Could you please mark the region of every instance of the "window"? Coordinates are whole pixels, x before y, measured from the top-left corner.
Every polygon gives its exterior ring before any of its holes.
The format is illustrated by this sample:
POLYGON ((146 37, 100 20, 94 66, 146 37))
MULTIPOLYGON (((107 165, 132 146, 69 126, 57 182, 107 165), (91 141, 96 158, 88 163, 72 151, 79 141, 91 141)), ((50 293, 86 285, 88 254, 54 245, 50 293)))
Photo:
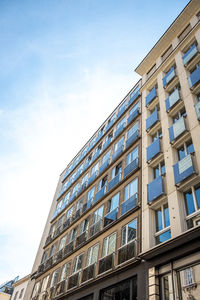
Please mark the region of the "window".
POLYGON ((45 250, 45 252, 43 254, 42 260, 41 263, 43 263, 47 260, 49 249, 45 250))
POLYGON ((88 173, 86 173, 82 179, 82 185, 83 185, 87 182, 88 178, 88 173))
POLYGON ((173 299, 173 291, 172 276, 171 274, 167 274, 163 276, 162 276, 160 280, 161 292, 162 298, 160 299, 165 300, 169 300, 173 299))
POLYGON ((152 135, 152 142, 156 141, 158 138, 162 138, 162 131, 160 128, 156 133, 152 135))
POLYGON ((68 275, 69 277, 71 266, 71 261, 69 262, 67 262, 62 268, 61 274, 60 281, 62 281, 66 279, 67 279, 68 275))
POLYGON ((100 244, 98 244, 94 245, 95 246, 89 248, 87 256, 86 266, 88 266, 97 262, 98 257, 99 245, 100 244))
POLYGON ((80 210, 80 212, 83 206, 83 198, 79 200, 78 200, 76 204, 76 212, 80 210))
POLYGON ((138 178, 136 178, 125 187, 124 201, 126 201, 127 200, 138 192, 138 178))
POLYGON ((69 243, 70 243, 75 240, 77 232, 77 227, 73 228, 70 232, 69 243))
POLYGON ((119 174, 121 179, 122 164, 121 162, 113 168, 111 174, 111 179, 112 179, 119 174))
POLYGON ((176 123, 181 117, 185 117, 187 115, 186 112, 185 108, 183 108, 183 109, 179 111, 176 115, 173 116, 173 123, 176 123))
POLYGON ((117 130, 122 126, 125 124, 125 116, 116 126, 116 130, 117 130))
POLYGON ((72 217, 73 211, 73 207, 72 207, 69 209, 68 210, 66 214, 66 220, 68 220, 72 217))
POLYGON ((123 147, 124 141, 124 137, 123 137, 115 144, 114 148, 114 152, 118 151, 119 149, 123 147))
POLYGON ((126 106, 126 102, 125 100, 119 108, 118 112, 122 111, 126 106))
POLYGON ((56 212, 59 213, 61 210, 63 202, 63 199, 61 199, 57 204, 56 208, 56 212))
POLYGON ((180 43, 190 31, 192 28, 191 29, 191 24, 189 23, 184 29, 178 37, 179 41, 180 43))
POLYGON ((70 196, 70 192, 68 192, 65 197, 64 199, 64 203, 66 203, 66 206, 69 202, 70 196))
POLYGON ((50 287, 55 286, 57 284, 58 280, 59 273, 60 269, 58 269, 54 271, 52 275, 50 287))
POLYGON ((95 143, 96 137, 97 136, 93 137, 89 144, 90 148, 91 146, 92 148, 95 143))
POLYGON ((59 250, 58 251, 62 250, 64 247, 66 243, 67 235, 65 235, 65 236, 61 238, 59 246, 59 250))
POLYGON ((56 243, 52 245, 50 252, 50 256, 48 257, 51 257, 56 253, 57 243, 56 243))
POLYGON ((194 151, 194 147, 192 141, 187 141, 189 142, 185 143, 179 148, 178 148, 177 152, 178 150, 178 159, 179 161, 183 159, 183 158, 189 154, 196 152, 194 151))
POLYGON ((167 49, 161 56, 162 60, 164 60, 171 54, 173 50, 172 45, 170 45, 167 49))
POLYGON ((112 211, 118 207, 119 205, 119 193, 117 193, 117 194, 113 196, 109 201, 108 199, 107 206, 107 213, 111 212, 112 211))
POLYGON ((94 224, 101 220, 102 220, 103 214, 103 210, 104 206, 102 205, 101 207, 96 210, 93 214, 93 218, 92 223, 94 224))
MULTIPOLYGON (((33 298, 38 295, 40 286, 40 281, 38 282, 36 282, 33 290, 32 297, 33 298)), ((14 300, 16 299, 14 296, 14 300)))
POLYGON ((200 210, 200 185, 196 185, 198 186, 192 186, 188 191, 184 193, 185 207, 187 219, 188 227, 190 228, 194 226, 195 225, 198 225, 199 221, 198 219, 196 224, 195 224, 192 222, 192 218, 190 223, 189 221, 190 219, 190 215, 191 215, 200 210))
POLYGON ((128 130, 127 135, 127 139, 128 139, 138 130, 139 126, 139 122, 137 122, 128 130))
POLYGON ((89 218, 87 218, 81 222, 80 227, 80 235, 84 232, 88 230, 89 222, 89 218))
POLYGON ((25 289, 21 289, 19 297, 19 299, 22 298, 22 297, 24 290, 25 289))
POLYGON ((149 78, 156 70, 156 64, 154 64, 151 69, 147 72, 147 78, 149 78))
POLYGON ((43 280, 42 282, 41 291, 42 292, 46 291, 49 279, 49 275, 47 275, 43 280))
POLYGON ((116 244, 116 233, 113 234, 108 237, 104 239, 103 244, 103 248, 102 257, 106 256, 114 252, 115 252, 116 244))
POLYGON ((61 225, 62 227, 62 225, 64 221, 64 217, 66 216, 62 215, 58 220, 57 227, 58 229, 61 225))
POLYGON ((191 266, 188 266, 185 268, 179 271, 177 275, 178 275, 178 282, 180 295, 179 299, 198 299, 199 297, 199 286, 200 288, 199 279, 200 265, 199 263, 191 266))
POLYGON ((77 192, 79 187, 79 183, 78 183, 74 186, 73 190, 72 194, 73 192, 73 194, 77 192))
POLYGON ((168 204, 165 204, 155 211, 155 215, 156 231, 156 244, 162 243, 163 242, 171 238, 171 232, 169 228, 170 226, 169 211, 168 204))
POLYGON ((164 161, 160 163, 155 167, 153 169, 153 175, 154 179, 158 178, 160 176, 164 175, 166 172, 164 161))
POLYGON ((113 135, 113 131, 112 131, 106 136, 105 141, 105 143, 109 141, 110 140, 112 140, 113 135))
POLYGON ((49 235, 53 236, 56 229, 56 223, 55 223, 51 225, 49 235))
POLYGON ((129 165, 130 163, 138 158, 138 147, 137 147, 131 151, 126 157, 126 165, 129 165))
POLYGON ((84 253, 83 253, 79 255, 75 258, 74 263, 73 269, 73 273, 77 272, 82 269, 82 265, 83 261, 84 253))
POLYGON ((135 111, 139 109, 139 102, 136 103, 138 104, 135 104, 131 110, 129 112, 129 116, 133 114, 135 111))
POLYGON ((94 198, 95 186, 93 187, 88 191, 87 196, 87 202, 88 202, 94 198))
POLYGON ((17 291, 14 296, 14 300, 17 300, 17 297, 19 292, 17 291))
POLYGON ((108 121, 108 125, 110 122, 114 122, 115 118, 115 114, 113 114, 108 121))
POLYGON ((197 102, 200 102, 200 92, 197 96, 197 102))
POLYGON ((102 160, 102 164, 103 164, 108 160, 110 159, 111 150, 110 152, 110 150, 103 156, 102 160))
POLYGON ((135 219, 131 222, 122 228, 122 240, 121 242, 122 246, 128 243, 133 240, 137 237, 137 218, 135 219))
POLYGON ((98 190, 99 191, 104 187, 107 185, 107 175, 104 177, 99 181, 98 190))
POLYGON ((97 172, 99 168, 99 161, 94 167, 93 165, 91 172, 91 176, 97 172))
POLYGON ((138 92, 140 88, 139 85, 138 85, 130 95, 130 98, 133 98, 137 92, 138 92))

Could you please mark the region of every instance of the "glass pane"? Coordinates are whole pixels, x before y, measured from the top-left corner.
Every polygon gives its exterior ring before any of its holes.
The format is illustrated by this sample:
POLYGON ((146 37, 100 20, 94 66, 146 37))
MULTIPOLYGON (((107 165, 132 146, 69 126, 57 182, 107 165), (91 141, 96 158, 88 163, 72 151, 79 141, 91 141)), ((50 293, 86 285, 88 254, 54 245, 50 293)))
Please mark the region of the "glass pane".
POLYGON ((129 197, 129 186, 126 186, 125 189, 124 197, 124 201, 126 201, 129 197))
POLYGON ((158 178, 160 176, 159 167, 158 165, 157 168, 156 166, 153 170, 154 174, 154 179, 158 178))
POLYGON ((171 231, 169 230, 160 235, 156 237, 156 244, 159 244, 166 241, 171 238, 171 231))
POLYGON ((134 220, 130 223, 128 225, 128 239, 127 243, 128 242, 134 239, 135 237, 136 239, 137 233, 137 219, 134 220))
POLYGON ((193 190, 190 190, 184 194, 185 198, 185 202, 186 214, 189 215, 195 211, 194 202, 192 191, 193 190))
POLYGON ((179 161, 183 159, 186 155, 185 152, 184 147, 182 147, 178 149, 178 155, 179 161))
POLYGON ((163 229, 162 215, 162 211, 160 207, 155 213, 156 219, 156 232, 157 232, 163 229))
POLYGON ((191 143, 187 145, 187 152, 188 154, 196 152, 194 150, 194 148, 193 143, 191 143))
POLYGON ((166 173, 166 169, 164 164, 162 164, 161 167, 161 175, 167 174, 166 173))
POLYGON ((138 129, 138 121, 133 127, 129 129, 127 134, 127 138, 130 138, 138 129))
POLYGON ((92 249, 91 264, 95 263, 96 262, 97 262, 98 255, 99 245, 98 243, 97 245, 95 245, 92 249))
POLYGON ((129 116, 135 111, 137 110, 139 106, 139 101, 129 112, 129 116))
POLYGON ((77 266, 76 271, 80 270, 82 268, 83 254, 82 254, 78 256, 77 266))
POLYGON ((59 247, 59 251, 64 248, 66 241, 66 236, 65 236, 61 239, 59 247))
POLYGON ((168 274, 166 275, 161 278, 162 286, 162 299, 165 300, 173 300, 173 291, 172 278, 171 274, 168 274))
POLYGON ((119 193, 118 193, 114 196, 113 197, 111 203, 110 211, 111 211, 118 207, 119 205, 119 193))
POLYGON ((135 194, 136 192, 137 194, 138 180, 137 178, 128 185, 130 186, 129 193, 129 198, 135 194))
POLYGON ((116 234, 114 234, 109 237, 108 246, 108 251, 107 255, 108 255, 114 252, 115 250, 116 238, 116 234))
POLYGON ((89 248, 87 257, 86 266, 89 266, 91 261, 92 248, 93 247, 89 248))
POLYGON ((195 188, 195 194, 197 203, 197 207, 200 208, 200 186, 196 187, 195 188))
POLYGON ((165 225, 164 223, 165 227, 166 227, 170 226, 169 211, 168 204, 164 205, 164 219, 165 225))
POLYGON ((199 299, 200 291, 200 284, 199 280, 200 268, 200 264, 195 264, 197 265, 189 266, 183 270, 179 271, 179 279, 180 277, 179 284, 179 289, 181 293, 182 299, 199 299))
POLYGON ((103 246, 102 257, 106 256, 107 254, 107 248, 108 238, 105 238, 103 242, 103 246))
POLYGON ((125 227, 127 226, 123 227, 122 232, 122 246, 126 244, 126 235, 127 227, 125 227))
POLYGON ((65 264, 62 269, 60 281, 61 281, 67 278, 67 276, 69 276, 71 264, 71 262, 69 262, 65 264))

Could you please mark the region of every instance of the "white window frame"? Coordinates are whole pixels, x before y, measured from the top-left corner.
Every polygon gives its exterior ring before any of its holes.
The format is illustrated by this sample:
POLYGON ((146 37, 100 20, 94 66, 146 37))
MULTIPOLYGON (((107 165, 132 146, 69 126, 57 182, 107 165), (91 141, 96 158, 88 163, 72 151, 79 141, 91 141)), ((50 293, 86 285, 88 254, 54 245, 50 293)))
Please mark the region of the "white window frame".
POLYGON ((138 219, 137 217, 130 222, 124 226, 122 228, 122 233, 123 231, 124 227, 126 231, 125 232, 125 242, 122 246, 123 240, 123 235, 121 232, 121 247, 122 247, 130 243, 135 240, 137 240, 138 230, 138 219), (130 224, 134 221, 136 221, 136 237, 129 241, 128 240, 128 228, 129 224, 130 224))
POLYGON ((107 256, 113 253, 115 253, 116 249, 116 248, 117 232, 113 232, 115 233, 110 234, 108 237, 104 238, 103 242, 102 253, 102 258, 107 256), (113 252, 109 253, 108 254, 109 242, 110 238, 114 235, 115 235, 115 248, 113 252), (105 247, 106 245, 105 249, 105 253, 103 253, 104 249, 104 241, 105 243, 105 247))
POLYGON ((95 263, 97 263, 99 251, 99 243, 98 243, 94 245, 88 249, 87 257, 86 262, 86 267, 87 267, 95 263), (97 255, 94 262, 92 261, 93 253, 93 252, 96 246, 97 248, 98 246, 97 255))
POLYGON ((74 260, 73 268, 72 273, 73 274, 80 272, 82 269, 84 254, 84 252, 82 252, 82 253, 76 256, 74 260), (78 261, 81 256, 83 256, 82 261, 81 268, 77 270, 78 265, 78 261))

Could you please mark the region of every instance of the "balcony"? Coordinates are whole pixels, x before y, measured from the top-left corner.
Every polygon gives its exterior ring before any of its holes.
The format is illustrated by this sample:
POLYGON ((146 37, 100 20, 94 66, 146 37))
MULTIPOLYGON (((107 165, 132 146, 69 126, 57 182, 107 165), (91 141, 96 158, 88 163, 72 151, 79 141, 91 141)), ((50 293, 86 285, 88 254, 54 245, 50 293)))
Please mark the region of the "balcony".
POLYGON ((112 190, 120 181, 121 179, 121 173, 120 173, 116 175, 112 180, 108 182, 108 191, 112 190))
POLYGON ((45 266, 45 270, 50 268, 53 264, 53 257, 52 256, 46 261, 45 266))
POLYGON ((88 233, 87 229, 86 231, 85 231, 77 237, 76 242, 76 247, 86 242, 88 233))
POLYGON ((62 249, 56 253, 55 256, 55 263, 59 263, 62 259, 63 257, 63 250, 62 249))
POLYGON ((124 168, 124 178, 133 172, 137 170, 139 166, 139 161, 137 157, 135 160, 134 160, 124 168))
POLYGON ((71 224, 71 218, 68 218, 63 224, 63 230, 67 229, 71 224))
POLYGON ((88 182, 88 186, 95 180, 98 174, 98 172, 96 171, 89 177, 88 182))
POLYGON ((137 244, 136 240, 133 240, 133 241, 125 245, 118 249, 118 264, 121 264, 135 257, 136 255, 137 244))
POLYGON ((99 260, 99 268, 98 273, 100 274, 105 272, 113 268, 114 264, 114 253, 113 253, 111 254, 110 254, 104 257, 99 260))
POLYGON ((70 197, 69 201, 70 203, 77 197, 78 191, 75 191, 70 197))
POLYGON ((159 118, 157 108, 156 108, 152 114, 146 119, 146 131, 148 132, 159 120, 159 118))
POLYGON ((101 231, 102 229, 102 219, 98 220, 97 222, 90 226, 89 235, 91 237, 95 235, 101 231))
POLYGON ((108 225, 116 220, 117 220, 118 212, 118 207, 117 207, 104 216, 104 227, 108 225))
POLYGON ((106 193, 106 186, 102 187, 104 188, 100 188, 102 189, 98 191, 95 195, 94 201, 95 203, 103 197, 106 193))
POLYGON ((125 127, 125 122, 115 131, 114 138, 117 138, 124 129, 125 127))
POLYGON ((126 105, 124 105, 118 110, 117 119, 121 117, 120 116, 124 113, 126 109, 126 105))
POLYGON ((113 153, 112 158, 112 163, 114 161, 122 154, 123 150, 123 145, 122 145, 113 153))
POLYGON ((168 129, 169 131, 170 144, 171 143, 172 143, 178 138, 185 132, 187 131, 185 122, 185 118, 183 117, 182 117, 177 121, 168 129))
POLYGON ((82 172, 82 170, 78 170, 74 178, 74 181, 76 181, 80 176, 82 172))
POLYGON ((131 114, 130 114, 127 120, 127 125, 128 125, 136 119, 139 114, 139 108, 138 108, 131 114))
POLYGON ((45 266, 45 264, 43 263, 41 264, 40 264, 38 268, 37 273, 41 273, 44 272, 45 266))
POLYGON ((198 121, 199 119, 200 121, 200 100, 199 102, 195 104, 195 108, 198 121))
POLYGON ((164 187, 163 180, 162 176, 160 176, 158 177, 151 182, 152 183, 147 184, 148 203, 150 203, 155 200, 157 199, 164 194, 164 187))
POLYGON ((147 152, 147 161, 148 163, 153 159, 160 153, 161 153, 161 149, 160 140, 158 137, 153 143, 148 146, 146 150, 147 152))
POLYGON ((104 134, 104 130, 101 130, 99 133, 99 134, 96 139, 95 144, 99 141, 104 134))
POLYGON ((126 144, 126 150, 128 148, 138 139, 139 135, 139 130, 137 130, 127 139, 126 144))
POLYGON ((79 218, 80 218, 81 214, 81 209, 78 209, 74 215, 72 217, 72 222, 73 222, 79 218))
POLYGON ((197 55, 198 51, 196 44, 193 44, 188 51, 184 54, 182 58, 184 66, 186 66, 193 60, 196 55, 197 55))
POLYGON ((109 158, 100 166, 99 170, 99 174, 102 174, 107 168, 109 166, 110 158, 109 158))
POLYGON ((71 242, 67 244, 64 248, 64 255, 63 253, 64 257, 65 257, 72 253, 74 248, 74 241, 71 241, 71 242))
POLYGON ((91 161, 87 161, 84 165, 83 168, 83 173, 90 165, 91 161))
POLYGON ((189 154, 186 156, 176 164, 173 166, 174 174, 175 185, 179 185, 186 179, 195 173, 194 166, 191 154, 189 154))
POLYGON ((105 129, 105 132, 107 132, 112 126, 115 122, 115 119, 113 119, 109 122, 108 123, 108 124, 105 129))
POLYGON ((83 207, 82 211, 85 212, 87 210, 92 206, 94 201, 94 197, 93 197, 88 200, 87 201, 83 206, 83 207))
POLYGON ((137 206, 138 202, 138 193, 135 193, 135 194, 126 200, 121 204, 121 216, 128 212, 130 210, 137 206))
POLYGON ((157 95, 156 87, 154 87, 148 94, 146 97, 146 106, 148 107, 150 103, 152 103, 153 100, 156 99, 157 95))
POLYGON ((178 89, 175 89, 173 93, 165 100, 166 111, 169 112, 179 101, 180 100, 181 100, 180 94, 178 89))
POLYGON ((65 293, 66 289, 66 280, 64 280, 60 282, 56 285, 55 292, 55 296, 61 295, 61 294, 65 293))
POLYGON ((93 264, 83 269, 82 274, 82 283, 94 278, 95 276, 96 263, 93 264))
POLYGON ((111 144, 112 140, 112 137, 111 137, 103 144, 102 148, 103 152, 106 148, 109 148, 107 147, 111 144))
POLYGON ((191 74, 188 78, 188 80, 189 86, 192 91, 194 91, 196 87, 197 87, 200 82, 200 66, 198 66, 191 74))
POLYGON ((94 154, 92 158, 92 162, 94 162, 99 156, 101 152, 101 149, 98 149, 94 154))
POLYGON ((175 68, 173 66, 167 73, 164 77, 163 80, 163 86, 165 89, 176 76, 175 68))
POLYGON ((129 106, 134 102, 135 102, 140 95, 139 89, 135 94, 134 92, 134 94, 130 99, 128 102, 128 106, 129 106))
POLYGON ((87 181, 83 183, 79 188, 77 194, 79 195, 86 189, 87 185, 87 181))
POLYGON ((76 273, 68 278, 68 289, 71 289, 78 286, 79 284, 79 272, 76 273))

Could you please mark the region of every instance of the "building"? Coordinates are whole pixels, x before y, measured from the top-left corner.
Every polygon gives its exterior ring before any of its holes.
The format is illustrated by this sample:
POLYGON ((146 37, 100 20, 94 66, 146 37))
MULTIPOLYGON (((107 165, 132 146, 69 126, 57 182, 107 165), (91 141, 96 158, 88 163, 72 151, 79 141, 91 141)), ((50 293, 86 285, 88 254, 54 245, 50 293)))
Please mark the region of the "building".
POLYGON ((8 281, 7 281, 0 285, 0 300, 7 300, 11 299, 11 296, 13 292, 13 287, 15 283, 18 279, 20 277, 17 277, 12 280, 8 281))
POLYGON ((200 299, 200 168, 200 1, 192 0, 179 15, 135 70, 141 76, 141 80, 136 84, 88 142, 61 174, 35 261, 26 294, 26 299, 66 299, 70 300, 111 299, 200 299))
POLYGON ((11 299, 12 300, 16 300, 20 299, 21 300, 25 300, 25 292, 28 284, 29 278, 30 280, 30 275, 28 275, 18 280, 13 284, 13 289, 14 287, 13 293, 11 299))

